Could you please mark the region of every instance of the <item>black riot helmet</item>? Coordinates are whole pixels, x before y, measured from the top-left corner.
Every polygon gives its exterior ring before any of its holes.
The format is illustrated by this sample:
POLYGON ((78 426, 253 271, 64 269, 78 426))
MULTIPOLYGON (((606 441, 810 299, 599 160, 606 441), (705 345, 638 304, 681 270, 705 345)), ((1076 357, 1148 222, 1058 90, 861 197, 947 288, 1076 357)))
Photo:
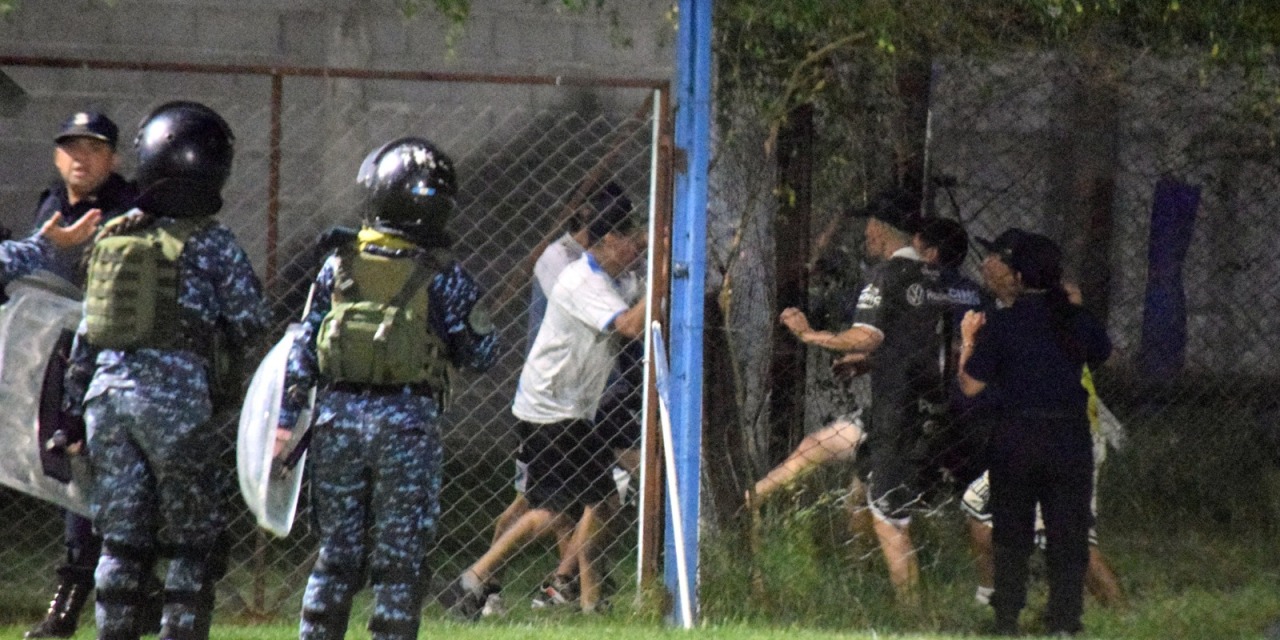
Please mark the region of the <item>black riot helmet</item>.
POLYGON ((447 246, 451 241, 444 228, 454 210, 457 189, 456 178, 452 161, 429 141, 415 137, 405 137, 388 142, 366 156, 357 175, 357 183, 363 190, 363 214, 366 225, 398 233, 423 246, 447 246))
POLYGON ((137 155, 136 179, 140 192, 139 207, 150 213, 175 217, 191 217, 216 213, 222 206, 220 192, 230 175, 234 151, 234 137, 228 124, 218 113, 203 104, 187 101, 174 101, 157 107, 141 123, 134 144, 137 155))

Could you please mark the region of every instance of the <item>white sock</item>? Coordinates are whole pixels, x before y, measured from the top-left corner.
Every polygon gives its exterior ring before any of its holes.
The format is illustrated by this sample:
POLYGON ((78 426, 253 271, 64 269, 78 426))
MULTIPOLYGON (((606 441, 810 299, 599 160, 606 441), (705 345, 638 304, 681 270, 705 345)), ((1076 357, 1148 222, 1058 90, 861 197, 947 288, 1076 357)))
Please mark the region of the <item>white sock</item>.
POLYGON ((463 572, 459 579, 462 586, 468 591, 474 593, 480 593, 482 586, 478 578, 473 572, 468 570, 463 572))
POLYGON ((979 585, 976 589, 974 597, 975 601, 983 605, 990 605, 990 597, 994 592, 994 588, 979 585))

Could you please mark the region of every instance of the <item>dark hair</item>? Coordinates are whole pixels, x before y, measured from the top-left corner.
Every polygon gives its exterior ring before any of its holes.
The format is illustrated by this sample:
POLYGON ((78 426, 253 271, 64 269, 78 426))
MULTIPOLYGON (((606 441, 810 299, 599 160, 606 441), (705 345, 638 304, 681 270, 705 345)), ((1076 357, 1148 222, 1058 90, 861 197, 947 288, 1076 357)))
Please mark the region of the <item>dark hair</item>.
POLYGON ((939 262, 943 267, 957 268, 962 265, 968 253, 968 236, 961 224, 954 220, 943 218, 931 218, 918 222, 917 232, 925 245, 937 249, 939 257, 939 262))
POLYGON ((631 219, 632 204, 620 185, 613 182, 608 182, 595 191, 588 199, 589 210, 585 226, 588 231, 588 246, 593 245, 610 232, 626 233, 633 227, 631 219))

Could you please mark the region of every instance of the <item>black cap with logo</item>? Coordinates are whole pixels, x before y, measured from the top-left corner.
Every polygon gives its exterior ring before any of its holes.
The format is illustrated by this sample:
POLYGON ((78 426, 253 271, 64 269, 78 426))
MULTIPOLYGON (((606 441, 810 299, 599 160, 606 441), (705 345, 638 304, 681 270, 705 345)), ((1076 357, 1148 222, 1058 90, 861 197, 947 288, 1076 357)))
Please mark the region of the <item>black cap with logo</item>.
POLYGON ((864 218, 873 218, 885 223, 894 228, 907 233, 914 233, 919 219, 921 200, 919 195, 898 187, 894 187, 879 193, 871 199, 865 207, 852 209, 847 214, 852 217, 864 218))
POLYGON ((55 139, 55 143, 60 143, 69 138, 78 137, 94 138, 106 142, 115 150, 118 140, 118 127, 110 118, 96 111, 82 111, 73 114, 63 123, 55 139))
POLYGON ((1062 278, 1062 253, 1058 245, 1046 236, 1016 228, 1010 228, 1003 232, 993 240, 979 239, 978 242, 989 251, 997 254, 1001 260, 1022 277, 1023 286, 1033 289, 1046 289, 1059 286, 1062 278))

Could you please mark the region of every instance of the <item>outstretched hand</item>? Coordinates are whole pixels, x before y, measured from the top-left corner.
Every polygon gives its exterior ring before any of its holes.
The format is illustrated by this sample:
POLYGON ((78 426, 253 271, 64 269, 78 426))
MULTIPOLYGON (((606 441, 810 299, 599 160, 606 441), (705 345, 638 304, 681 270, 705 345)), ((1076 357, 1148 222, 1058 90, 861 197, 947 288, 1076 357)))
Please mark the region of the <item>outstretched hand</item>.
POLYGON ((986 318, 983 312, 972 310, 967 310, 963 318, 961 324, 961 334, 963 342, 969 344, 973 343, 979 330, 985 325, 986 318))
POLYGON ((77 246, 89 240, 97 229, 102 217, 102 211, 98 209, 91 209, 72 225, 62 226, 62 216, 60 212, 55 213, 39 230, 39 234, 61 249, 77 246))
POLYGON ((780 322, 790 330, 794 334, 798 336, 803 333, 811 329, 810 325, 804 312, 794 307, 788 307, 782 311, 779 318, 780 322))

